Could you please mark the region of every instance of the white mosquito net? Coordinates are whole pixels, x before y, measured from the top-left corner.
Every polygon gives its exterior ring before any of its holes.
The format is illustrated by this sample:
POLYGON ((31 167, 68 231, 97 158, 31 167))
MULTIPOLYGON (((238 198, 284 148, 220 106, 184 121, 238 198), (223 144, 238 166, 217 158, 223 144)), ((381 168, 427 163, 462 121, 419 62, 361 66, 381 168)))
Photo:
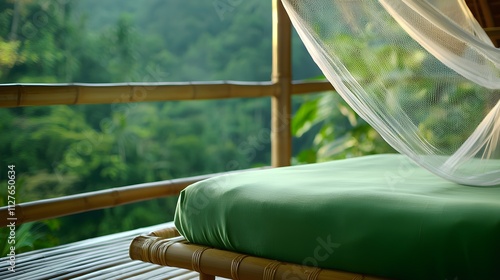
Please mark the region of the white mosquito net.
POLYGON ((336 90, 357 113, 374 127, 390 145, 422 166, 440 176, 457 183, 479 186, 500 185, 500 49, 496 48, 472 15, 463 0, 283 0, 283 4, 302 40, 315 61, 336 90))

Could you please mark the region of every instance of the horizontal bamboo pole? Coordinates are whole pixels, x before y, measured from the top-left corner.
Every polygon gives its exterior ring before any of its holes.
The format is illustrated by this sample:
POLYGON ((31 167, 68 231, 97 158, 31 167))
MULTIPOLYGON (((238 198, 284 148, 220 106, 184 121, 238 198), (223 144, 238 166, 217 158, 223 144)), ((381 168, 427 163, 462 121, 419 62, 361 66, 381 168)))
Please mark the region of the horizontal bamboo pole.
POLYGON ((325 80, 320 80, 322 81, 295 81, 292 85, 292 94, 308 94, 312 93, 319 92, 334 90, 333 86, 332 85, 329 81, 325 80))
MULTIPOLYGON (((268 82, 213 81, 215 82, 181 82, 159 83, 128 83, 106 84, 86 84, 82 83, 62 84, 0 84, 0 107, 38 106, 84 104, 104 104, 138 102, 211 99, 244 98, 274 96, 279 90, 279 84, 268 82)), ((303 94, 334 89, 328 81, 294 81, 291 90, 291 94, 303 94)), ((484 30, 493 40, 500 37, 500 27, 489 27, 484 30)))
POLYGON ((266 279, 300 279, 323 280, 347 280, 354 279, 377 280, 382 280, 382 278, 355 273, 326 269, 322 269, 311 266, 306 266, 279 261, 228 251, 212 248, 186 242, 183 237, 175 237, 167 239, 151 236, 142 235, 136 237, 130 244, 129 254, 131 259, 157 264, 164 266, 170 266, 199 271, 207 275, 219 276, 224 278, 245 280, 266 279))
MULTIPOLYGON (((175 195, 188 185, 202 179, 208 178, 208 176, 200 176, 202 177, 189 178, 156 182, 124 187, 108 189, 99 191, 36 201, 18 204, 13 208, 15 215, 15 224, 19 225, 23 223, 53 218, 94 210, 110 207, 161 197, 175 195)), ((0 210, 0 227, 6 227, 11 220, 8 220, 9 207, 2 207, 0 210)))
MULTIPOLYGON (((248 171, 246 170, 239 170, 230 172, 205 175, 185 178, 162 181, 108 189, 56 198, 40 200, 32 202, 20 203, 12 207, 5 206, 0 208, 0 227, 7 227, 11 221, 17 225, 29 222, 43 220, 53 218, 100 209, 113 207, 126 204, 157 198, 178 195, 182 189, 195 182, 219 175, 237 172, 248 171), (14 211, 14 216, 9 215, 10 210, 14 211), (15 216, 15 220, 11 219, 15 216)), ((247 169, 251 171, 256 169, 247 169)))
MULTIPOLYGON (((41 106, 55 105, 96 104, 104 104, 138 102, 185 100, 220 99, 231 98, 251 98, 272 96, 276 94, 278 85, 271 82, 254 82, 217 81, 213 82, 184 82, 162 83, 134 83, 112 84, 6 84, 0 85, 0 107, 41 106)), ((328 88, 329 83, 325 81, 302 82, 298 81, 292 87, 292 93, 299 94, 328 88)))
POLYGON ((260 97, 272 95, 274 90, 273 85, 269 82, 235 82, 215 81, 213 82, 183 82, 161 83, 129 83, 107 84, 8 84, 0 85, 0 107, 37 106, 70 104, 102 104, 155 101, 178 100, 217 99, 237 97, 260 97))
POLYGON ((484 29, 486 33, 487 33, 490 38, 496 38, 500 37, 500 27, 489 27, 484 29))

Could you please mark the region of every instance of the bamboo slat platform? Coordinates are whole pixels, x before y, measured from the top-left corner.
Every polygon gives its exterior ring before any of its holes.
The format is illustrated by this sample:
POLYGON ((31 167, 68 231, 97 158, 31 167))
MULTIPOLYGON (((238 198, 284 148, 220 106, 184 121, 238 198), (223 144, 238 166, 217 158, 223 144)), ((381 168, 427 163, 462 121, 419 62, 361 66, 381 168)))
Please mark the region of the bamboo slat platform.
POLYGON ((0 259, 0 279, 32 280, 51 279, 100 279, 104 280, 115 279, 135 279, 139 280, 154 279, 169 279, 178 280, 199 279, 198 273, 189 270, 162 266, 131 260, 128 253, 130 244, 134 237, 167 227, 173 227, 173 223, 166 223, 160 225, 109 235, 46 249, 38 250, 16 255, 16 272, 11 272, 7 269, 9 265, 5 257, 0 259))
POLYGON ((179 267, 199 272, 201 280, 211 280, 218 276, 240 280, 255 280, 260 279, 264 280, 285 279, 322 280, 382 280, 382 278, 353 273, 294 264, 247 255, 235 252, 226 251, 190 243, 185 240, 183 236, 179 236, 175 228, 171 227, 156 231, 148 235, 142 235, 135 238, 130 245, 130 255, 131 259, 167 266, 179 267))

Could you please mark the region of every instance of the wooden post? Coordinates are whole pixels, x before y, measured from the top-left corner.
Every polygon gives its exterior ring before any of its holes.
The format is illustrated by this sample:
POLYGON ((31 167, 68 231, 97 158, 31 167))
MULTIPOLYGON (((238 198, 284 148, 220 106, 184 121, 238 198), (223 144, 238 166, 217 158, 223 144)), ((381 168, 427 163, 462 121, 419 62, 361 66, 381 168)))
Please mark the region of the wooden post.
POLYGON ((487 0, 479 0, 479 6, 483 16, 485 26, 482 27, 494 27, 495 25, 495 23, 492 14, 490 5, 487 0))
POLYGON ((291 22, 280 0, 272 0, 273 6, 273 50, 272 73, 272 82, 276 87, 276 91, 272 98, 271 148, 272 166, 277 167, 290 165, 291 155, 291 130, 290 126, 291 114, 291 80, 292 76, 291 65, 291 22))

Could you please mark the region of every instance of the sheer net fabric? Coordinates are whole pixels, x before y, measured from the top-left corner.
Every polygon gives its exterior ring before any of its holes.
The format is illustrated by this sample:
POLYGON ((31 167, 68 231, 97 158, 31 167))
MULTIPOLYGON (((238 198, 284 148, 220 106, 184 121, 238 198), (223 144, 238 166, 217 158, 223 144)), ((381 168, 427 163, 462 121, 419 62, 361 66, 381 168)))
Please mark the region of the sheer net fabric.
POLYGON ((283 0, 283 4, 302 40, 315 61, 336 90, 358 114, 373 126, 394 148, 434 173, 456 183, 479 186, 500 185, 500 50, 495 47, 462 0, 283 0))

